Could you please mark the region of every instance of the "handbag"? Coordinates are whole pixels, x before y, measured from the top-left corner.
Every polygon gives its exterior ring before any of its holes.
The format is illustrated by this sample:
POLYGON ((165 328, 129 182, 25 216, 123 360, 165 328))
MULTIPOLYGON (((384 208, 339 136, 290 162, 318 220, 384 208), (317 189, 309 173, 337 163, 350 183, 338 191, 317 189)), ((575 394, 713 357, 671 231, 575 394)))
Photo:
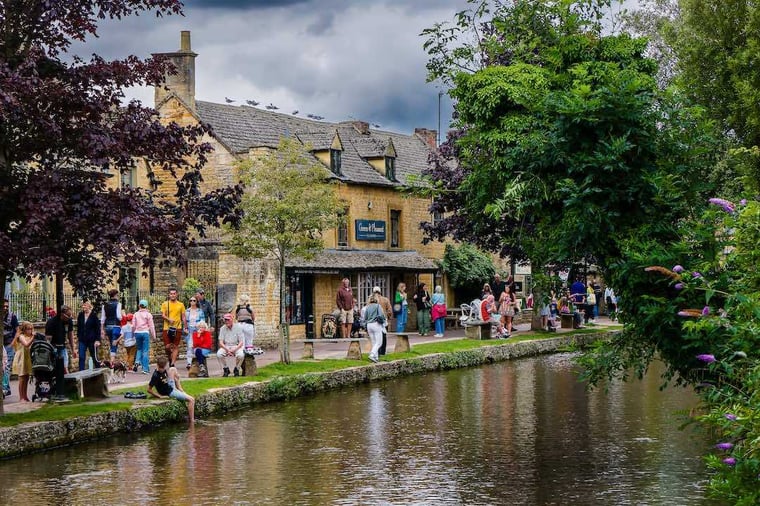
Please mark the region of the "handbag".
POLYGON ((395 303, 393 306, 393 312, 396 313, 400 313, 402 309, 402 307, 400 303, 395 303))
POLYGON ((592 293, 587 295, 587 304, 590 305, 596 305, 596 297, 594 293, 592 293))

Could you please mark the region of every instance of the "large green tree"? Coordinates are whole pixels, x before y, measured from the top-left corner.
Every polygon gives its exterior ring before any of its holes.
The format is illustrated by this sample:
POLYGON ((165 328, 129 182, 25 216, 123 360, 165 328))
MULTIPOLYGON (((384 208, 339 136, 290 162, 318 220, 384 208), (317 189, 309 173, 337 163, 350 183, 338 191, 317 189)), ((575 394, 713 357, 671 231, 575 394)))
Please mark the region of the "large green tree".
MULTIPOLYGON (((244 258, 274 258, 279 268, 280 299, 280 326, 285 325, 284 317, 285 289, 286 284, 285 267, 287 259, 292 257, 311 258, 324 247, 322 232, 336 225, 343 206, 337 195, 337 188, 329 180, 329 171, 309 153, 309 149, 294 138, 282 138, 276 150, 269 151, 262 157, 244 161, 238 165, 242 182, 247 189, 240 205, 242 217, 238 227, 228 227, 229 235, 226 245, 232 253, 244 258)), ((290 363, 289 342, 281 329, 280 355, 283 363, 290 363)))

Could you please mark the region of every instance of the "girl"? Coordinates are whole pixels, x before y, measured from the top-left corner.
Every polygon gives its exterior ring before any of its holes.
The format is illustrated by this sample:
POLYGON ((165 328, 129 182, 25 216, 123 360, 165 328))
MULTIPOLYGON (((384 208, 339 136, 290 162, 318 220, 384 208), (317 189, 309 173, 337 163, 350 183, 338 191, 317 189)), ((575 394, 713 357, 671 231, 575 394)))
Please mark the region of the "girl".
POLYGON ((507 333, 511 335, 513 318, 515 314, 514 308, 515 304, 515 297, 510 288, 509 285, 507 285, 499 300, 499 312, 501 316, 501 323, 505 326, 507 333))
POLYGON ((15 348, 16 352, 15 365, 16 363, 16 373, 20 379, 18 385, 20 402, 30 402, 27 395, 27 391, 29 382, 29 377, 32 371, 30 348, 34 338, 34 328, 31 322, 27 321, 22 321, 18 329, 15 337, 11 344, 15 348))

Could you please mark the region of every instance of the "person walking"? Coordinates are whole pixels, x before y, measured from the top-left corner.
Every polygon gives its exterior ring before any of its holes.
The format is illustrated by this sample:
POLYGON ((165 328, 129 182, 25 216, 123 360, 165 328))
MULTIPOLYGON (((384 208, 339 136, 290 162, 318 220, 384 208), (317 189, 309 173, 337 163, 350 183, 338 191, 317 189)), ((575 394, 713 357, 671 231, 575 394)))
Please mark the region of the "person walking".
POLYGON ((378 303, 381 307, 385 316, 385 320, 383 323, 382 343, 379 351, 379 355, 382 356, 386 354, 387 340, 387 330, 388 324, 392 315, 392 306, 389 299, 385 297, 381 294, 381 290, 379 286, 375 286, 373 289, 373 293, 376 297, 378 303))
POLYGON ((435 337, 440 338, 444 336, 445 327, 446 309, 445 297, 442 291, 442 287, 439 285, 434 288, 434 293, 431 298, 432 307, 431 312, 431 316, 433 320, 436 332, 435 337))
POLYGON ((418 332, 420 336, 426 336, 430 330, 431 324, 431 312, 432 304, 430 300, 430 296, 426 283, 420 283, 413 297, 417 311, 417 322, 418 332))
POLYGON ((64 394, 64 377, 68 364, 68 358, 66 348, 67 341, 72 351, 73 359, 78 357, 77 351, 74 346, 73 331, 73 313, 71 308, 67 305, 62 305, 59 312, 47 320, 45 330, 45 335, 48 340, 54 347, 56 351, 56 357, 54 371, 54 375, 56 379, 56 398, 63 398, 64 394))
POLYGON ((498 302, 499 311, 501 323, 506 330, 507 334, 511 336, 513 328, 513 319, 516 311, 514 310, 516 302, 515 296, 512 292, 509 286, 506 286, 498 302))
POLYGON ((3 343, 5 355, 5 362, 1 364, 3 368, 2 383, 3 392, 6 397, 11 395, 10 382, 11 368, 15 353, 15 350, 11 343, 14 341, 19 325, 19 321, 17 315, 10 310, 10 306, 9 299, 5 298, 3 301, 3 309, 0 315, 3 326, 3 343))
MULTIPOLYGON (((79 371, 85 370, 86 366, 86 355, 89 350, 91 360, 94 368, 99 368, 101 365, 98 355, 98 351, 101 345, 101 341, 102 325, 100 319, 95 315, 91 302, 84 300, 77 318, 77 334, 79 362, 79 371)), ((116 339, 111 346, 117 346, 121 335, 121 327, 117 333, 110 329, 109 335, 116 339)))
POLYGON ((156 338, 156 334, 153 316, 147 308, 148 304, 147 300, 143 299, 139 301, 139 309, 133 316, 133 330, 135 338, 137 351, 135 363, 133 365, 132 371, 136 373, 138 369, 138 362, 142 368, 142 373, 146 375, 149 374, 149 358, 150 342, 156 338))
MULTIPOLYGON (((119 293, 117 289, 111 289, 107 291, 109 298, 103 305, 101 309, 100 319, 101 325, 101 337, 104 338, 110 347, 118 346, 118 342, 121 336, 122 308, 118 298, 119 293)), ((80 356, 82 355, 80 350, 80 356)))
POLYGON ((176 289, 169 289, 168 300, 162 303, 161 307, 161 311, 163 318, 163 332, 162 337, 165 348, 166 356, 170 358, 169 366, 174 368, 179 352, 179 347, 183 330, 186 326, 186 309, 183 303, 178 300, 178 293, 176 289))
POLYGON ((340 313, 340 321, 342 332, 341 337, 345 338, 350 336, 351 326, 353 323, 353 293, 350 284, 350 280, 345 276, 336 294, 336 305, 340 313))
POLYGON ((401 282, 397 285, 397 289, 394 298, 393 313, 396 319, 396 333, 404 333, 408 317, 408 303, 405 283, 401 282))
POLYGON ((206 323, 207 323, 209 328, 213 328, 216 326, 215 313, 213 305, 205 298, 205 290, 201 288, 196 291, 195 297, 198 303, 198 307, 203 311, 206 323))
POLYGON ((378 301, 377 293, 373 293, 368 300, 368 303, 363 310, 364 315, 363 319, 367 324, 367 330, 372 346, 371 350, 368 357, 370 361, 377 363, 379 360, 379 351, 382 344, 383 325, 385 322, 385 314, 378 301))

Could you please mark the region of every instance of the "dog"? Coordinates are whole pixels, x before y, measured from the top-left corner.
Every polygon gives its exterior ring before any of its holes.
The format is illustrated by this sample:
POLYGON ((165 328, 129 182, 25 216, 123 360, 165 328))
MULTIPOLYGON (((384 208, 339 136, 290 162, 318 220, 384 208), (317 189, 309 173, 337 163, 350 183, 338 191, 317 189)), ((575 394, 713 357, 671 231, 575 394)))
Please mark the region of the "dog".
POLYGON ((108 383, 122 383, 125 381, 127 369, 126 365, 123 361, 119 360, 109 361, 111 360, 107 360, 102 362, 102 367, 109 369, 110 373, 108 383))

